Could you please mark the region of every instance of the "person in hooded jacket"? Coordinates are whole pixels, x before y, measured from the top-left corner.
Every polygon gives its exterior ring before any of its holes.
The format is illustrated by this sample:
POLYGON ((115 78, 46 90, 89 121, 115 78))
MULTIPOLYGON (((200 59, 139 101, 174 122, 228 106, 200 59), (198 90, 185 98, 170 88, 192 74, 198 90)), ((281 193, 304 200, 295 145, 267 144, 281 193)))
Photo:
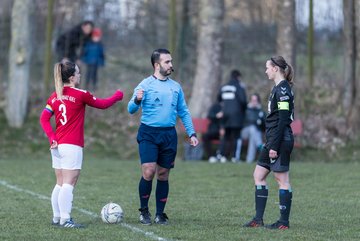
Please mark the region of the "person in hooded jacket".
POLYGON ((222 119, 222 127, 225 131, 224 130, 224 135, 221 139, 220 148, 217 157, 220 162, 223 163, 227 162, 226 151, 229 150, 229 155, 232 161, 236 163, 236 158, 235 156, 237 141, 244 123, 246 109, 247 107, 247 98, 245 89, 240 80, 241 75, 240 71, 235 69, 231 71, 231 77, 229 82, 221 87, 218 96, 218 102, 222 104, 223 109, 222 110, 223 114, 222 119))

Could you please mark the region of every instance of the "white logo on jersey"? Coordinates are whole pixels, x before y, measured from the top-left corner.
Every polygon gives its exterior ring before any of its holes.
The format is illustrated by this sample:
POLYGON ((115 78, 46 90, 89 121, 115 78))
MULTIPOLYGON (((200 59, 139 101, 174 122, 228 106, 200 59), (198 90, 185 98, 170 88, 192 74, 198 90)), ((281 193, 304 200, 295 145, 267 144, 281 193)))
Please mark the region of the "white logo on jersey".
POLYGON ((222 93, 222 95, 221 95, 223 100, 231 100, 235 99, 235 93, 231 92, 224 92, 226 93, 222 93))
POLYGON ((224 86, 223 86, 221 90, 224 92, 236 92, 236 87, 231 85, 226 85, 224 86))

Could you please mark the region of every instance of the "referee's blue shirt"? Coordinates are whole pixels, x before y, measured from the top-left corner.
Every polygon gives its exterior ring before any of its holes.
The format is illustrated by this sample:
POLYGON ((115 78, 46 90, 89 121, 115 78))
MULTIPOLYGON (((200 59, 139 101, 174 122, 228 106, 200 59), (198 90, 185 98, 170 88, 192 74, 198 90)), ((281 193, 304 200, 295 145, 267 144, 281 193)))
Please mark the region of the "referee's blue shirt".
POLYGON ((142 109, 141 123, 154 127, 174 127, 176 124, 176 119, 178 115, 183 123, 188 136, 190 136, 195 133, 192 122, 191 116, 185 100, 183 91, 179 83, 169 78, 165 80, 160 80, 152 75, 142 81, 134 90, 134 94, 128 104, 128 111, 131 115, 138 111, 141 106, 142 109), (139 89, 144 89, 144 94, 143 98, 139 106, 135 102, 136 94, 139 89))

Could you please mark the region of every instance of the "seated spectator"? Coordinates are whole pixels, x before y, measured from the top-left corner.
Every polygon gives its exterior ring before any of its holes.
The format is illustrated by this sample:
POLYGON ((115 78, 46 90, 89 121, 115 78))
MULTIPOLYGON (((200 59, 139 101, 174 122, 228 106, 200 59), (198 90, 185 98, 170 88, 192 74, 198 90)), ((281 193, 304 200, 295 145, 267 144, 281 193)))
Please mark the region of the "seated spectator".
POLYGON ((261 103, 259 95, 255 93, 251 95, 250 100, 247 107, 245 118, 244 128, 242 129, 240 137, 238 141, 236 153, 236 159, 240 160, 242 141, 244 140, 248 140, 248 147, 246 159, 246 163, 252 163, 255 159, 257 151, 260 149, 263 143, 262 137, 265 129, 265 114, 261 107, 261 103))
POLYGON ((214 103, 210 108, 207 117, 210 121, 207 132, 202 135, 203 146, 204 148, 205 154, 205 158, 208 159, 209 157, 209 162, 216 162, 217 160, 215 156, 215 152, 212 148, 212 143, 210 143, 214 140, 219 140, 220 136, 220 129, 222 114, 222 109, 220 104, 218 103, 214 103))

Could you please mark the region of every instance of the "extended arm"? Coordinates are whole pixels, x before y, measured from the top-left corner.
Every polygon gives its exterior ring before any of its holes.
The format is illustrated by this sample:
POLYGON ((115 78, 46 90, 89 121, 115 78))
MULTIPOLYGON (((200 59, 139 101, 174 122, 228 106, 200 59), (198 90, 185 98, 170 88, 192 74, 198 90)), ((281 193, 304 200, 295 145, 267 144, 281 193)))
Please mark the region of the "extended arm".
POLYGON ((116 90, 116 92, 110 97, 102 99, 94 97, 89 93, 88 92, 85 98, 85 103, 92 107, 100 109, 105 109, 110 107, 117 102, 122 100, 124 95, 122 91, 120 90, 116 90))

